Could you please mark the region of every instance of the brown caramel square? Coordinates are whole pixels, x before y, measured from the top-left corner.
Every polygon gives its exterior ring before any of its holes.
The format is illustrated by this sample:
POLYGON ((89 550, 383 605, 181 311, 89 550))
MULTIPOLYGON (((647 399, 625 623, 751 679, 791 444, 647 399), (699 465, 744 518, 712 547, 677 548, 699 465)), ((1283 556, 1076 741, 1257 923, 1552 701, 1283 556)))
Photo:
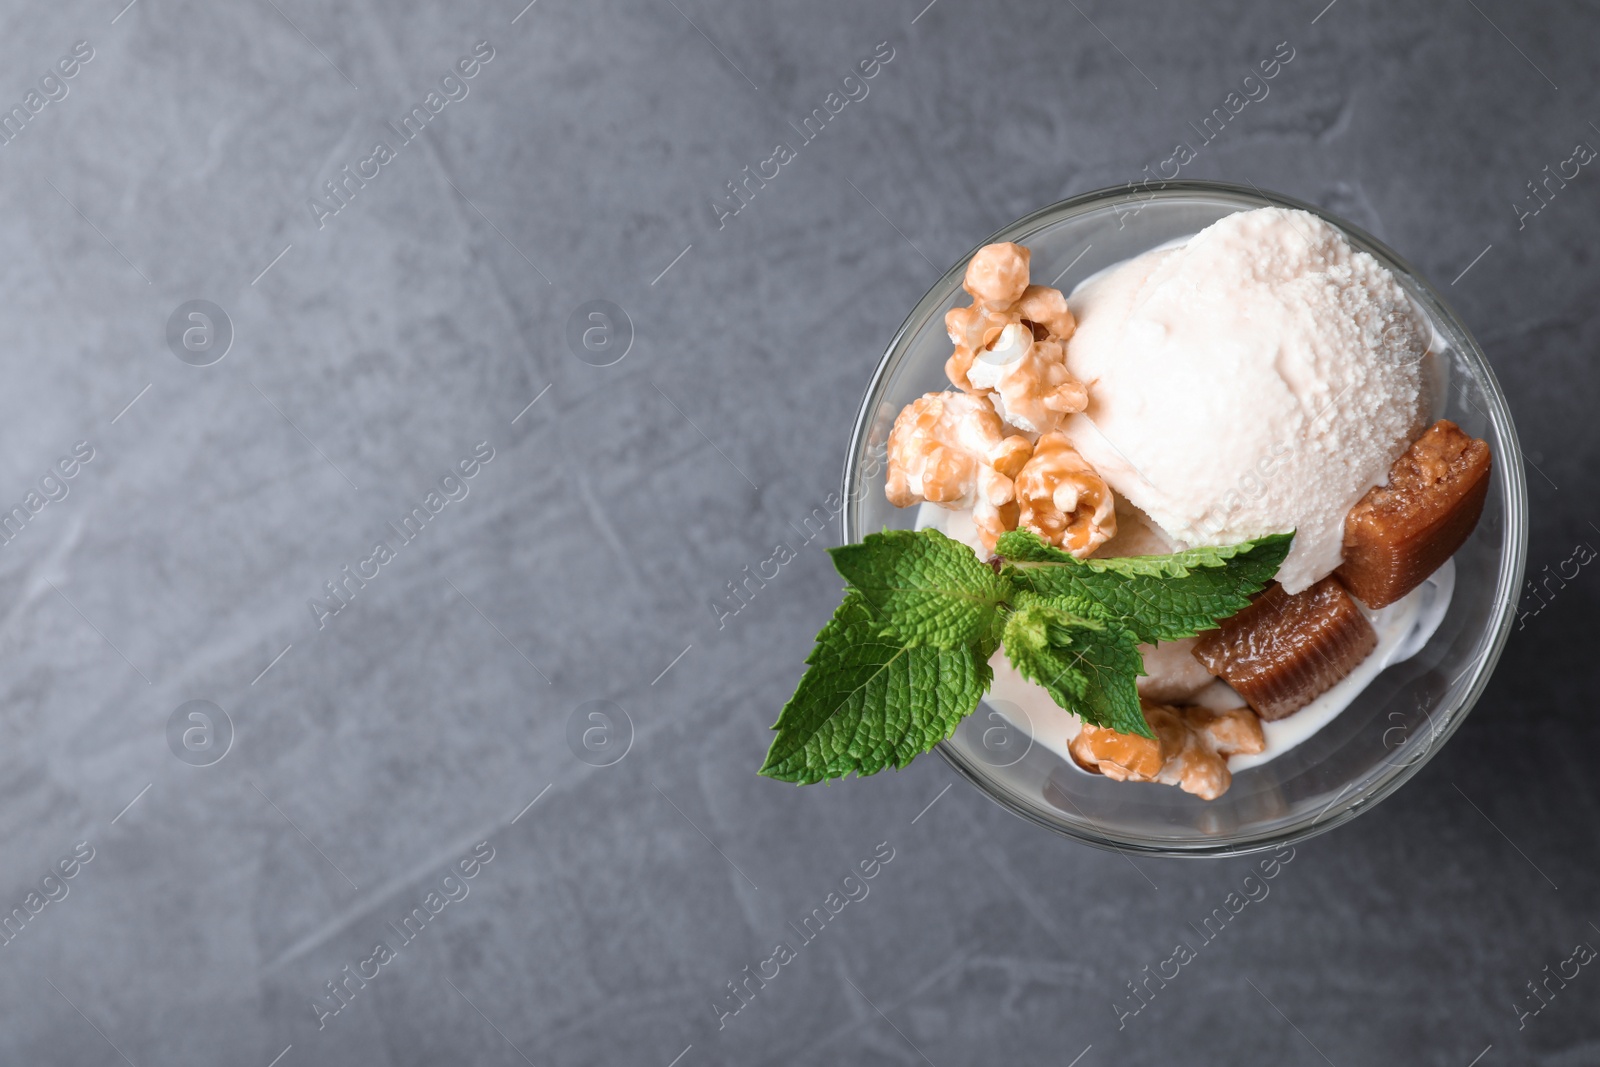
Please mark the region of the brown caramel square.
POLYGON ((1491 458, 1487 444, 1466 434, 1454 423, 1443 419, 1431 427, 1392 465, 1388 485, 1373 488, 1348 513, 1345 523, 1342 565, 1335 572, 1349 591, 1372 609, 1390 605, 1417 587, 1464 543, 1481 516, 1489 486, 1491 458))
POLYGON ((1264 721, 1275 721, 1300 709, 1345 676, 1377 646, 1377 635, 1348 592, 1331 576, 1292 597, 1275 583, 1248 607, 1200 637, 1193 654, 1211 672, 1236 689, 1264 721))

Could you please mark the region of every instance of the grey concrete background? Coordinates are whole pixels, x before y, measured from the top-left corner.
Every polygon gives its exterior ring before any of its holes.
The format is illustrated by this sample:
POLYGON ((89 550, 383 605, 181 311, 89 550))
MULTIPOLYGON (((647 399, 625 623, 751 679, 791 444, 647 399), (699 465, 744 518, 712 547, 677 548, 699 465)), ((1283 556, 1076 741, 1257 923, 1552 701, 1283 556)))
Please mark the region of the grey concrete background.
POLYGON ((1577 3, 1020 3, 743 4, 714 0, 398 2, 73 0, 0 9, 0 104, 12 108, 81 40, 94 54, 1 152, 0 503, 10 508, 81 440, 94 456, 0 552, 0 900, 16 908, 80 841, 94 852, 0 951, 0 1063, 90 1065, 911 1063, 1584 1065, 1600 1061, 1600 975, 1586 967, 1538 1011, 1527 986, 1600 937, 1593 645, 1598 580, 1589 570, 1533 600, 1484 701, 1447 749, 1381 809, 1298 849, 1261 900, 1121 1029, 1114 1004, 1249 873, 1251 862, 1132 861, 1054 839, 1001 811, 930 756, 898 774, 799 791, 755 776, 770 726, 839 590, 817 540, 720 630, 707 604, 835 488, 851 420, 873 365, 904 312, 947 265, 996 227, 1060 197, 1137 178, 1283 41, 1296 58, 1184 174, 1247 181, 1326 205, 1376 232, 1444 287, 1489 351, 1521 421, 1533 498, 1531 572, 1570 570, 1579 543, 1594 543, 1597 178, 1586 168, 1534 216, 1526 184, 1600 137, 1593 56, 1600 11, 1577 3), (720 230, 711 204, 884 41, 894 57, 825 132, 720 230), (323 628, 309 605, 481 441, 494 459, 323 628), (480 40, 494 58, 321 229, 307 201, 372 148, 480 40), (717 1025, 726 990, 883 842, 894 859, 742 1012, 717 1025), (314 1003, 482 840, 494 851, 467 887, 320 1027, 314 1003), (204 368, 180 362, 164 338, 169 315, 194 298, 220 305, 236 335, 224 359, 204 368), (621 362, 596 368, 568 350, 568 316, 594 298, 625 308, 636 337, 621 362), (189 739, 212 766, 186 765, 168 744, 168 721, 192 699, 223 710, 189 739), (566 738, 574 718, 601 750, 626 754, 610 767, 580 762, 566 738), (587 701, 610 701, 630 718, 589 721, 587 701))

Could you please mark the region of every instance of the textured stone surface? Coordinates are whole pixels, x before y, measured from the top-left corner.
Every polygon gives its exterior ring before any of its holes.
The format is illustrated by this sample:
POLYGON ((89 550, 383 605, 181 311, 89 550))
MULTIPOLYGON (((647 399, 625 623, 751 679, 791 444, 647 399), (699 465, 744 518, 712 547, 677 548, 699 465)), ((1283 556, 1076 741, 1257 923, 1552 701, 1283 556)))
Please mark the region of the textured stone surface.
POLYGON ((1600 544, 1595 496, 1596 178, 1587 169, 1518 229, 1525 184, 1590 140, 1597 12, 1576 4, 1269 3, 746 4, 708 0, 417 3, 155 0, 21 4, 0 7, 0 100, 9 108, 79 39, 95 56, 1 153, 0 500, 17 503, 74 441, 90 441, 95 458, 0 554, 0 894, 9 909, 82 840, 95 856, 0 954, 0 1063, 114 1064, 419 1064, 982 1063, 1470 1063, 1576 1065, 1600 1060, 1592 967, 1518 1028, 1524 984, 1599 937, 1592 649, 1598 578, 1588 568, 1529 609, 1479 710, 1402 793, 1359 821, 1302 846, 1272 889, 1120 1031, 1112 1003, 1235 887, 1250 863, 1132 860, 1055 840, 994 807, 933 758, 870 780, 798 791, 755 777, 771 723, 838 591, 817 539, 722 630, 705 605, 834 488, 861 389, 903 313, 950 262, 1003 223, 1060 197, 1139 177, 1283 40, 1296 59, 1184 173, 1246 181, 1320 203, 1372 229, 1446 289, 1491 356, 1521 419, 1533 506, 1530 572, 1571 570, 1577 542, 1600 544), (469 87, 320 229, 306 205, 482 39, 495 51, 469 87), (482 440, 494 460, 323 629, 306 605, 482 440), (754 166, 882 40, 895 52, 870 89, 720 230, 709 203, 744 166, 754 166), (876 881, 721 1031, 710 1006, 882 841, 895 853, 876 881), (310 1003, 484 839, 495 858, 320 1031, 310 1003), (568 351, 567 316, 593 298, 623 306, 637 334, 624 360, 596 368, 568 351), (163 339, 169 314, 192 298, 224 307, 237 336, 211 367, 180 363, 163 339), (225 708, 236 736, 220 763, 192 768, 168 750, 168 718, 197 698, 225 708), (596 699, 627 709, 632 746, 613 767, 580 763, 565 740, 574 709, 596 699))

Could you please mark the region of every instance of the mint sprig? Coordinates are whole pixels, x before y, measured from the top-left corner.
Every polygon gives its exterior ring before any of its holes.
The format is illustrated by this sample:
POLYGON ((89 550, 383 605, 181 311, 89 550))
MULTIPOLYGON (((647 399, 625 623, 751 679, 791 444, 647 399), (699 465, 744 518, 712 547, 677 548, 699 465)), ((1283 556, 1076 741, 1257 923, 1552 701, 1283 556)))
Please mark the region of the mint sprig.
POLYGON ((974 645, 943 648, 926 644, 909 644, 884 626, 881 614, 869 605, 860 589, 847 589, 844 601, 817 637, 816 645, 806 661, 809 667, 773 728, 778 731, 761 770, 761 774, 803 785, 850 774, 870 775, 888 766, 899 768, 952 734, 961 720, 975 708, 993 680, 987 654, 974 645))
POLYGON ((1273 578, 1289 551, 1294 534, 1276 534, 1229 546, 1194 548, 1167 555, 1080 560, 1048 544, 1028 529, 1003 533, 996 550, 1006 560, 1009 577, 1024 589, 1043 596, 1079 598, 1097 604, 1106 617, 1118 619, 1145 644, 1193 636, 1238 612, 1273 578))
POLYGON ((870 534, 859 544, 830 549, 836 568, 848 583, 843 602, 818 635, 804 676, 773 727, 777 733, 759 773, 800 784, 900 767, 946 738, 978 705, 993 678, 988 660, 1002 644, 1012 665, 1087 723, 1153 737, 1141 709, 1134 680, 1144 672, 1138 644, 1192 636, 1240 610, 1270 581, 1287 553, 1293 534, 1274 535, 1232 546, 1194 549, 1165 556, 1080 561, 1025 530, 1006 533, 997 544, 1003 563, 998 569, 979 560, 969 547, 931 529, 870 534))

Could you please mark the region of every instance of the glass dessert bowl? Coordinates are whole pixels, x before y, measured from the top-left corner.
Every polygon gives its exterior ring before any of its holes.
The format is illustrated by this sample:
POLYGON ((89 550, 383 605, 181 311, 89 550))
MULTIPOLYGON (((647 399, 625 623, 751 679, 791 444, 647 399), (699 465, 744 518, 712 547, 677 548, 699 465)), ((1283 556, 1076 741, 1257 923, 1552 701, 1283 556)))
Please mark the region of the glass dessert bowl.
MULTIPOLYGON (((1480 518, 1465 541, 1411 600, 1424 599, 1424 624, 1401 620, 1380 646, 1383 656, 1355 669, 1340 704, 1273 750, 1271 728, 1297 722, 1293 714, 1269 726, 1268 752, 1231 761, 1232 783, 1210 801, 1162 784, 1122 781, 1089 772, 1067 753, 1057 725, 1009 699, 999 677, 989 697, 937 748, 953 767, 1005 808, 1058 832, 1101 847, 1174 855, 1227 855, 1272 847, 1335 827, 1385 797, 1411 776, 1454 731, 1479 697, 1509 632, 1524 566, 1527 508, 1520 452, 1505 400, 1476 342, 1434 289, 1396 255, 1364 232, 1311 206, 1283 197, 1218 182, 1168 182, 1161 190, 1105 190, 1062 201, 1008 226, 985 243, 1014 242, 1031 250, 1031 280, 1070 293, 1082 281, 1158 247, 1182 241, 1223 218, 1255 208, 1276 207, 1310 212, 1392 275, 1418 318, 1431 329, 1425 370, 1426 424, 1446 419, 1488 446, 1493 459, 1480 518)), ((945 368, 952 351, 945 313, 969 302, 962 285, 971 256, 962 258, 919 302, 889 345, 861 406, 845 469, 844 541, 853 544, 872 532, 918 526, 919 508, 893 506, 885 495, 889 435, 901 411, 924 394, 953 389, 945 368)))

